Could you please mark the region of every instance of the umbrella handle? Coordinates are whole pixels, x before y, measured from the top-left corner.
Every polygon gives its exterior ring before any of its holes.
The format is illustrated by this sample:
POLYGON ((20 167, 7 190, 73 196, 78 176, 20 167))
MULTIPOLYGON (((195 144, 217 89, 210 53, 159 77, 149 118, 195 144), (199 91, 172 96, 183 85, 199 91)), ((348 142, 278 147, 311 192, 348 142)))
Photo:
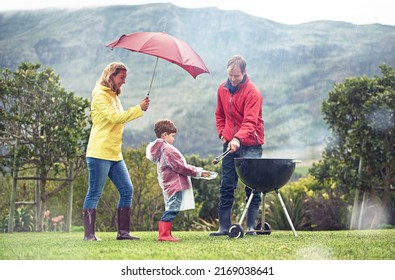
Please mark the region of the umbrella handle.
POLYGON ((152 87, 153 81, 155 74, 159 58, 160 57, 157 57, 153 72, 149 88, 147 95, 148 98, 150 93, 152 87))

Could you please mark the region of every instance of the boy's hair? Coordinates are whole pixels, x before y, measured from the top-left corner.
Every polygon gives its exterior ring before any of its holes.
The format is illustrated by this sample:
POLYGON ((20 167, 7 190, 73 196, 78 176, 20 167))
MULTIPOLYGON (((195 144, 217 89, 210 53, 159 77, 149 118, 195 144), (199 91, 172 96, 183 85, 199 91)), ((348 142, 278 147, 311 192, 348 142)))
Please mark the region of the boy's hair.
POLYGON ((177 131, 177 129, 175 125, 171 120, 165 119, 160 119, 162 120, 158 120, 155 124, 154 131, 158 139, 159 138, 163 135, 161 134, 165 133, 165 132, 169 134, 172 133, 176 133, 177 131))

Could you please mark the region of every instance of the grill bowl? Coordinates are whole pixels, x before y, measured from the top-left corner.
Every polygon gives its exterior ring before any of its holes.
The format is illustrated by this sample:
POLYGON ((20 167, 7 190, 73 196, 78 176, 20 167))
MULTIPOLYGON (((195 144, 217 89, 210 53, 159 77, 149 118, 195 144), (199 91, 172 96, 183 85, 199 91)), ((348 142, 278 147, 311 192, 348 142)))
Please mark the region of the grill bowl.
POLYGON ((285 185, 290 179, 295 169, 295 166, 297 161, 293 159, 265 158, 235 158, 234 161, 236 171, 241 181, 250 188, 265 194, 276 189, 278 189, 285 185))

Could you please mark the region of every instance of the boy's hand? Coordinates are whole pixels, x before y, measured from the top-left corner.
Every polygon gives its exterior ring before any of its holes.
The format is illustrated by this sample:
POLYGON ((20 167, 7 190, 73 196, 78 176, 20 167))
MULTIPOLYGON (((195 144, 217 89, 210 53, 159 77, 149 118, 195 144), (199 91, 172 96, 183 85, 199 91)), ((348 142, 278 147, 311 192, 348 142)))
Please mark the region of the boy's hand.
POLYGON ((203 170, 202 173, 202 177, 204 178, 206 178, 210 177, 210 171, 203 170))

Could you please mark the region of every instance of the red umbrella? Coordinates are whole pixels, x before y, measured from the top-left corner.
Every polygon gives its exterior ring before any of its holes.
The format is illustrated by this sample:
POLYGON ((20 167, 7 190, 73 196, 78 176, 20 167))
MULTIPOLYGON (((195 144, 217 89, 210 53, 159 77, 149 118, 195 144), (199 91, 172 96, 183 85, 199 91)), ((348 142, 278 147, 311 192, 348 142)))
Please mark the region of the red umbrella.
POLYGON ((123 48, 134 52, 138 52, 158 57, 157 58, 156 62, 147 96, 149 96, 159 57, 179 66, 188 72, 194 78, 203 73, 209 73, 209 71, 201 58, 187 43, 164 32, 138 32, 127 35, 123 35, 118 39, 106 45, 112 49, 115 48, 123 48))

